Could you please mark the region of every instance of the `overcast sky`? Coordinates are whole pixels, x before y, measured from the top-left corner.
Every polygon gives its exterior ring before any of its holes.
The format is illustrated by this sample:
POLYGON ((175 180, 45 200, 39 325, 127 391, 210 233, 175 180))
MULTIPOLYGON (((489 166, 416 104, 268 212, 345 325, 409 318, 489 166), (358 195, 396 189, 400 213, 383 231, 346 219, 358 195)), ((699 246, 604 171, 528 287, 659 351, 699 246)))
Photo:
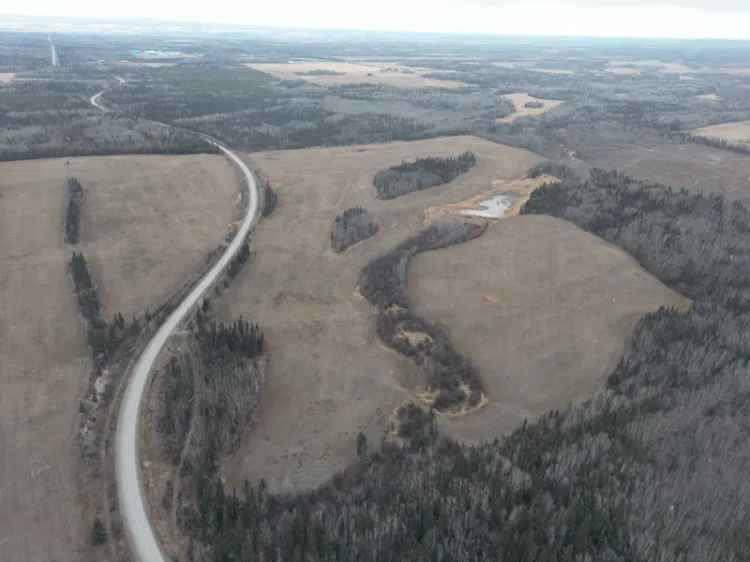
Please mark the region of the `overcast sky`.
POLYGON ((551 35, 750 39, 750 0, 367 0, 257 0, 196 2, 188 0, 129 0, 125 2, 94 0, 9 0, 1 10, 12 14, 108 18, 149 18, 167 20, 296 27, 363 29, 376 30, 551 35))

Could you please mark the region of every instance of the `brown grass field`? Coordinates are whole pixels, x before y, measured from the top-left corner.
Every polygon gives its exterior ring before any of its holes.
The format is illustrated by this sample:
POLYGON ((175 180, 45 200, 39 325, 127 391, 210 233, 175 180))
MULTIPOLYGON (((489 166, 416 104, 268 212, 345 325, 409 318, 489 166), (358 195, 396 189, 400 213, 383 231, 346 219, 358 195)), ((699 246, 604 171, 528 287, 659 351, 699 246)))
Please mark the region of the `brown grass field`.
POLYGON ((721 124, 698 129, 693 132, 696 134, 702 136, 721 139, 735 144, 750 145, 750 121, 741 121, 721 124))
POLYGON ((477 363, 490 402, 474 414, 442 421, 445 430, 461 441, 491 440, 516 428, 523 421, 588 397, 600 388, 621 356, 626 338, 639 318, 662 305, 682 305, 686 301, 656 280, 624 252, 566 222, 547 216, 519 216, 495 221, 482 237, 459 246, 418 255, 410 267, 408 281, 409 297, 419 315, 447 327, 457 347, 477 363))
POLYGON ((562 101, 554 100, 547 100, 531 96, 526 93, 516 93, 503 96, 512 100, 515 107, 515 112, 498 120, 498 122, 511 123, 520 117, 529 116, 537 116, 543 114, 552 109, 562 104, 562 101), (541 108, 526 108, 525 104, 531 101, 540 101, 545 105, 541 108))
POLYGON ((7 83, 11 82, 16 79, 15 78, 16 74, 14 73, 0 73, 0 83, 7 83))
POLYGON ((83 330, 66 268, 71 249, 64 245, 62 231, 63 181, 67 173, 79 177, 85 189, 82 248, 92 264, 104 298, 105 316, 117 310, 130 314, 160 303, 188 274, 200 265, 208 251, 220 243, 228 224, 238 212, 235 206, 238 184, 231 167, 219 155, 188 156, 123 156, 41 160, 0 163, 0 254, 3 265, 0 271, 0 458, 0 560, 32 562, 100 560, 101 556, 88 550, 92 516, 82 504, 77 487, 79 465, 76 432, 78 402, 91 368, 83 330))
MULTIPOLYGON (((356 282, 365 264, 423 227, 426 210, 468 200, 501 185, 519 184, 527 169, 539 160, 531 153, 467 136, 405 143, 260 153, 253 156, 279 193, 279 205, 273 215, 258 225, 251 262, 213 309, 225 321, 243 315, 259 323, 267 336, 270 369, 256 427, 246 435, 240 448, 225 464, 225 475, 232 486, 264 477, 274 491, 289 491, 316 486, 354 460, 356 433, 366 431, 372 443, 379 443, 394 407, 423 389, 420 375, 413 365, 381 344, 376 334, 374 310, 358 294, 356 282), (478 156, 477 166, 453 183, 387 201, 376 200, 372 179, 378 170, 418 156, 453 154, 472 149, 478 156), (367 208, 381 227, 377 235, 338 256, 329 249, 328 232, 335 214, 356 204, 367 208)), ((487 382, 492 402, 476 414, 443 422, 454 435, 471 440, 502 434, 520 422, 519 412, 530 415, 589 396, 621 351, 625 335, 639 314, 678 299, 623 254, 568 223, 541 218, 502 219, 480 240, 450 249, 452 261, 441 251, 419 256, 410 277, 420 309, 431 315, 432 292, 463 279, 466 294, 446 293, 446 307, 465 302, 466 310, 479 315, 473 326, 464 313, 450 330, 460 348, 472 356, 478 349, 470 344, 478 325, 486 324, 481 344, 493 347, 477 357, 481 364, 498 348, 497 341, 519 327, 523 329, 503 346, 509 365, 524 365, 524 370, 498 381, 493 373, 487 382), (600 348, 587 359, 568 360, 592 342, 585 340, 596 330, 600 348), (552 372, 558 377, 557 392, 535 386, 552 372), (480 314, 485 297, 501 303, 490 318, 480 314), (577 333, 561 333, 567 313, 573 314, 577 333), (501 394, 507 386, 517 386, 515 407, 501 394), (424 279, 425 264, 435 260, 434 277, 424 279), (514 252, 513 271, 505 271, 509 254, 514 252), (525 341, 548 346, 536 353, 525 341), (554 273, 543 261, 556 256, 554 273), (518 322, 526 306, 532 309, 526 321, 518 322), (540 371, 532 381, 528 371, 540 371)))
POLYGON ((267 337, 270 362, 267 387, 260 406, 257 427, 246 435, 241 447, 226 465, 229 483, 240 484, 244 478, 266 478, 273 490, 289 490, 319 485, 354 459, 356 433, 365 429, 374 444, 379 443, 394 407, 412 396, 420 381, 413 364, 382 345, 375 331, 375 311, 359 294, 356 286, 360 272, 367 262, 423 228, 423 211, 428 207, 463 199, 492 187, 493 181, 521 177, 539 158, 531 153, 471 137, 457 137, 403 143, 259 153, 252 156, 279 194, 279 205, 272 216, 258 225, 251 261, 215 307, 216 315, 229 320, 241 314, 259 323, 267 337), (478 156, 477 165, 452 183, 386 201, 376 199, 372 179, 377 172, 403 160, 432 155, 455 155, 470 149, 478 156), (380 233, 339 255, 330 250, 329 230, 337 213, 356 205, 364 205, 380 225, 380 233))
POLYGON ((750 157, 727 150, 716 149, 693 143, 686 144, 658 144, 650 146, 623 144, 587 148, 586 157, 587 162, 596 167, 619 170, 633 176, 667 184, 675 188, 685 187, 711 193, 719 193, 732 200, 740 200, 750 205, 750 157))
POLYGON ((297 80, 302 79, 309 82, 324 85, 338 85, 368 83, 385 85, 404 88, 455 88, 465 86, 462 82, 455 81, 430 79, 422 76, 432 71, 428 69, 417 69, 404 67, 396 63, 378 61, 356 62, 308 61, 296 61, 287 63, 251 63, 247 66, 285 80, 297 80), (315 75, 305 74, 312 71, 324 71, 338 73, 329 75, 315 75))

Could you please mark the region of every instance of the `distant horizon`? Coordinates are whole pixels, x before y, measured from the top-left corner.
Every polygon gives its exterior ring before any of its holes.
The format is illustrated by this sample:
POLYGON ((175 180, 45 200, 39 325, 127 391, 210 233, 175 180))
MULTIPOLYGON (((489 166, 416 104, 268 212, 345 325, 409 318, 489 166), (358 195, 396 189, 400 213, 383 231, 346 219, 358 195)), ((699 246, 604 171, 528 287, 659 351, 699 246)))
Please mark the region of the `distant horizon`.
MULTIPOLYGON (((291 31, 319 31, 387 33, 588 39, 709 40, 750 41, 750 8, 733 1, 675 0, 649 5, 643 0, 584 0, 577 2, 570 0, 520 2, 516 0, 436 0, 433 5, 425 0, 400 4, 394 0, 381 0, 376 11, 353 7, 340 0, 324 0, 312 6, 288 0, 279 0, 271 6, 251 7, 229 3, 223 11, 215 3, 208 13, 167 3, 154 6, 138 0, 129 3, 127 8, 106 6, 86 0, 73 1, 65 6, 66 14, 54 13, 62 8, 49 0, 29 0, 21 10, 4 14, 2 18, 96 22, 115 24, 146 23, 155 25, 204 26, 291 31)), ((0 28, 13 28, 13 22, 1 22, 0 28)))
POLYGON ((521 32, 459 31, 442 30, 438 31, 411 29, 392 29, 345 27, 321 27, 290 25, 239 23, 193 19, 168 19, 157 17, 135 16, 75 16, 43 15, 12 13, 0 13, 0 30, 36 33, 62 33, 79 31, 95 33, 104 33, 116 30, 75 29, 75 21, 86 25, 107 24, 123 27, 130 25, 152 27, 154 31, 159 31, 159 27, 171 26, 184 28, 200 26, 213 28, 196 31, 203 32, 216 31, 226 27, 226 32, 258 31, 263 32, 351 33, 362 34, 444 36, 531 40, 599 40, 673 42, 677 41, 698 42, 722 42, 737 43, 750 42, 750 37, 726 37, 707 36, 699 37, 616 35, 574 35, 547 33, 534 34, 521 32), (71 29, 46 28, 34 29, 19 28, 11 22, 2 21, 3 18, 57 22, 71 21, 71 29))

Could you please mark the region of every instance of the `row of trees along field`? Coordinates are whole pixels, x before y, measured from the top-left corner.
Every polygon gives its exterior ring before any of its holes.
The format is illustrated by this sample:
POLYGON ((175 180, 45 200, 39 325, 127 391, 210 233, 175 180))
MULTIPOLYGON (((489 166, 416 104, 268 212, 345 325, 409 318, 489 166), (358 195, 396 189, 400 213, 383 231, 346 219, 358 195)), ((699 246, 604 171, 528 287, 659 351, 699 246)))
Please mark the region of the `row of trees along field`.
POLYGON ((590 400, 564 412, 553 412, 516 430, 507 439, 477 446, 461 446, 435 433, 430 422, 402 425, 423 438, 401 437, 386 441, 380 451, 361 455, 357 463, 318 490, 295 496, 273 496, 262 482, 246 485, 242 491, 226 490, 217 477, 196 479, 193 558, 217 561, 519 561, 744 561, 750 557, 750 537, 747 532, 750 492, 746 477, 750 455, 750 299, 750 214, 744 206, 714 197, 639 182, 614 173, 596 172, 586 181, 567 180, 535 191, 524 211, 563 217, 632 252, 652 273, 695 300, 689 310, 660 309, 641 320, 604 390, 590 400))
POLYGON ((413 162, 405 162, 377 173, 373 181, 380 199, 391 199, 409 193, 448 183, 460 175, 466 172, 476 164, 476 156, 470 152, 466 152, 456 157, 449 157, 445 158, 437 157, 419 158, 413 162))
POLYGON ((105 321, 101 313, 101 305, 97 289, 90 272, 87 261, 82 253, 73 252, 69 265, 69 269, 73 283, 80 311, 86 325, 87 339, 95 367, 100 370, 109 360, 123 341, 127 338, 138 333, 141 328, 141 323, 137 317, 133 317, 129 323, 121 314, 116 312, 111 322, 105 321))
POLYGON ((83 190, 78 178, 70 177, 65 179, 64 190, 64 238, 66 243, 71 244, 78 244, 80 236, 80 219, 83 190))

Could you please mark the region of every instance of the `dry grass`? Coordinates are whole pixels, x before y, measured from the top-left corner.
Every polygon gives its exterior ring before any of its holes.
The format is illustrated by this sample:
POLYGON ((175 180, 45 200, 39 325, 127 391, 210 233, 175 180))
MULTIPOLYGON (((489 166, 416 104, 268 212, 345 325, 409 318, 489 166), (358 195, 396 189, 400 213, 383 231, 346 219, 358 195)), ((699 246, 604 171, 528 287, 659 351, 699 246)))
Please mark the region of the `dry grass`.
POLYGON ((441 422, 448 433, 459 439, 468 441, 489 440, 515 429, 523 420, 589 397, 602 384, 622 354, 624 342, 638 318, 664 304, 679 305, 686 302, 642 269, 634 260, 620 250, 566 222, 544 216, 520 216, 494 222, 483 237, 462 245, 423 254, 416 257, 409 271, 409 297, 419 315, 447 326, 457 347, 478 363, 488 399, 487 405, 475 413, 441 422))
POLYGON ((425 88, 429 87, 446 88, 454 88, 466 86, 462 82, 445 80, 437 80, 424 77, 431 70, 404 67, 398 64, 385 61, 352 62, 312 61, 295 61, 287 63, 251 63, 247 65, 257 70, 268 73, 279 78, 289 80, 302 80, 322 85, 333 85, 371 83, 406 88, 425 88), (329 75, 314 75, 305 73, 320 71, 338 73, 329 75))
POLYGON ((239 182, 232 167, 220 155, 197 155, 193 156, 116 156, 104 158, 72 160, 68 172, 79 178, 86 191, 84 202, 80 246, 92 263, 96 279, 101 283, 100 295, 106 312, 121 312, 126 315, 141 313, 147 308, 153 309, 161 303, 200 267, 208 253, 222 243, 229 224, 238 217, 239 182))
POLYGON ((76 304, 66 270, 70 249, 64 246, 62 233, 63 179, 69 173, 79 177, 85 189, 82 247, 102 285, 106 315, 118 310, 131 314, 158 303, 220 242, 228 221, 234 216, 238 184, 229 165, 220 156, 155 156, 99 157, 0 163, 0 241, 0 296, 0 492, 0 560, 78 562, 102 558, 88 549, 92 516, 83 505, 77 489, 78 455, 76 432, 77 406, 91 367, 76 304))
POLYGON ((695 143, 686 144, 659 144, 648 146, 629 144, 622 144, 597 147, 587 154, 587 161, 593 166, 608 169, 616 169, 636 177, 666 184, 676 188, 683 187, 701 190, 708 193, 719 193, 731 200, 740 200, 750 205, 750 159, 745 155, 726 150, 716 149, 695 143))
POLYGON ((265 478, 275 491, 317 486, 354 459, 357 432, 366 430, 372 444, 378 444, 394 407, 424 389, 420 373, 413 364, 382 345, 375 331, 375 311, 359 294, 356 286, 360 272, 370 259, 387 251, 423 228, 423 211, 428 207, 468 198, 493 188, 493 182, 522 177, 528 168, 540 160, 534 154, 471 137, 455 137, 403 143, 259 153, 253 157, 279 193, 279 205, 270 218, 259 223, 253 257, 215 308, 218 317, 229 320, 241 314, 259 323, 267 337, 270 361, 267 387, 259 410, 257 428, 245 436, 242 446, 226 465, 229 482, 238 486, 244 478, 265 478), (455 155, 470 149, 477 155, 477 165, 452 183, 386 201, 378 200, 372 181, 377 171, 416 157, 455 155), (378 234, 339 255, 330 250, 329 231, 336 214, 357 204, 366 207, 380 227, 378 234))
POLYGON ((9 83, 15 80, 16 74, 14 73, 0 73, 0 83, 9 83))
POLYGON ((750 121, 741 121, 716 125, 698 129, 693 133, 702 136, 721 139, 736 144, 741 144, 746 145, 750 144, 750 121))
POLYGON ((537 116, 543 114, 552 109, 562 104, 562 101, 554 100, 549 100, 533 97, 526 93, 507 94, 504 97, 511 99, 515 106, 515 113, 497 120, 498 122, 507 123, 511 123, 520 117, 529 116, 537 116), (525 103, 533 101, 538 101, 543 103, 543 107, 539 108, 531 108, 525 107, 525 103))

